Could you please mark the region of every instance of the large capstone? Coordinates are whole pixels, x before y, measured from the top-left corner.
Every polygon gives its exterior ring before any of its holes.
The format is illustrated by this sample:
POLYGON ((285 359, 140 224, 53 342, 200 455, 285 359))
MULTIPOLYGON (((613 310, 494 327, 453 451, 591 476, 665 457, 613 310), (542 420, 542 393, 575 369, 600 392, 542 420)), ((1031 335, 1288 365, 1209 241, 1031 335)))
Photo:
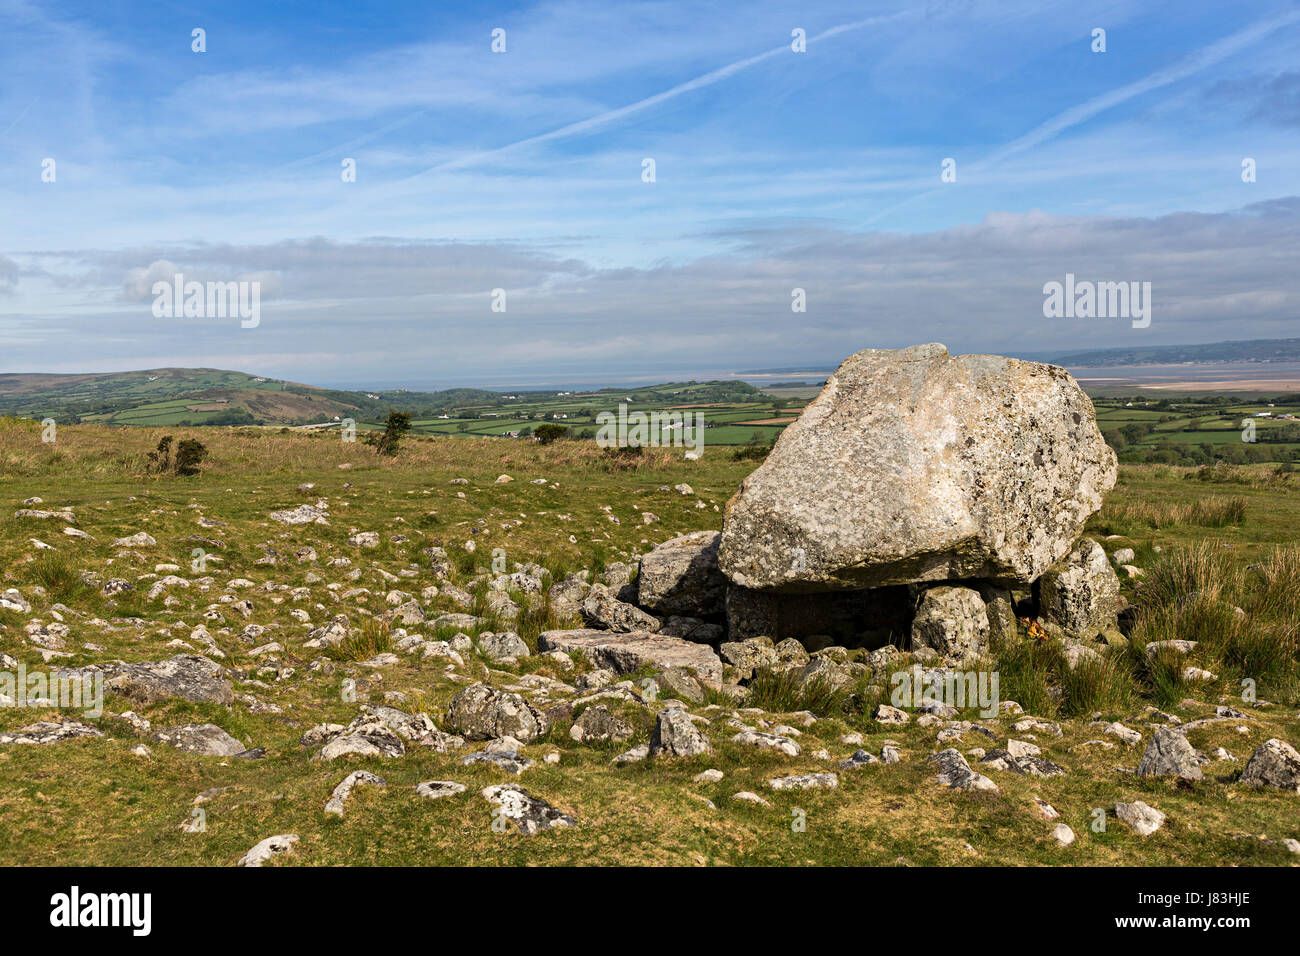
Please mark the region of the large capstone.
POLYGON ((738 586, 772 591, 813 592, 954 579, 981 579, 1019 585, 1033 581, 1066 554, 1116 478, 1116 458, 1099 431, 1091 401, 1064 368, 990 355, 950 356, 943 345, 929 344, 902 350, 864 350, 848 358, 727 504, 718 566, 738 586))

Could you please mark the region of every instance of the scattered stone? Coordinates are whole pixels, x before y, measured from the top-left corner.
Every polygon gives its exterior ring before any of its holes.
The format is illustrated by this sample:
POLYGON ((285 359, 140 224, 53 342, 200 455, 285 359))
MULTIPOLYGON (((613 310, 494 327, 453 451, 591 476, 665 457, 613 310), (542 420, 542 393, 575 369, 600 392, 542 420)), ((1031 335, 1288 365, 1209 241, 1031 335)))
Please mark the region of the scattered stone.
POLYGON ((161 729, 153 733, 153 740, 167 744, 183 752, 206 756, 236 756, 247 751, 245 746, 218 726, 210 723, 203 724, 189 724, 161 729))
POLYGON ((633 734, 633 728, 615 715, 604 705, 597 705, 586 708, 570 728, 570 737, 578 743, 590 743, 614 740, 620 741, 629 739, 633 734))
POLYGON ((178 655, 167 660, 105 667, 106 685, 108 689, 146 705, 172 698, 177 698, 193 702, 204 702, 229 705, 233 698, 232 686, 223 667, 201 655, 178 655))
POLYGON ((387 785, 384 779, 372 773, 362 770, 351 772, 340 784, 335 787, 330 798, 325 805, 324 812, 342 817, 344 813, 344 804, 354 787, 360 784, 365 784, 381 786, 387 785))
POLYGON ((1137 769, 1138 776, 1177 776, 1190 781, 1201 780, 1203 776, 1196 753, 1182 731, 1168 727, 1159 727, 1155 731, 1142 757, 1137 769))
POLYGON ((833 773, 808 773, 775 778, 768 781, 768 785, 775 790, 830 789, 838 788, 838 776, 833 773))
POLYGON ((452 781, 440 781, 435 780, 419 783, 415 789, 417 795, 430 799, 437 799, 455 795, 466 790, 465 785, 452 781))
POLYGON ((707 738, 695 725, 690 716, 684 709, 677 707, 669 707, 659 712, 649 745, 649 753, 655 755, 684 756, 693 756, 710 752, 711 746, 707 738))
POLYGON ((1116 803, 1115 808, 1116 816, 1132 830, 1139 835, 1145 837, 1157 831, 1164 823, 1166 816, 1158 810, 1149 806, 1140 800, 1132 803, 1116 803))
POLYGON ((299 840, 298 834, 284 834, 270 837, 258 843, 236 862, 236 866, 243 867, 260 867, 266 862, 275 856, 290 852, 299 840))
POLYGON ((755 731, 743 731, 731 738, 733 742, 758 747, 764 749, 774 749, 791 756, 798 756, 800 752, 799 745, 788 737, 755 731))
POLYGON ((532 835, 547 829, 576 826, 576 821, 572 816, 562 813, 543 800, 533 796, 517 784, 501 784, 486 788, 480 793, 489 802, 500 809, 493 814, 494 819, 503 819, 513 823, 520 832, 526 835, 532 835))
POLYGON ((881 724, 899 726, 906 724, 911 720, 910 715, 898 708, 883 704, 878 704, 872 715, 873 719, 881 724))
POLYGON ((635 632, 654 632, 660 629, 660 620, 631 604, 620 600, 604 584, 594 584, 588 591, 581 606, 581 615, 585 623, 593 627, 622 633, 635 632))
POLYGON ((504 736, 512 736, 526 743, 546 733, 550 725, 545 715, 520 695, 495 689, 485 684, 476 684, 459 692, 451 701, 447 717, 448 724, 459 733, 471 740, 487 740, 504 736))
POLYGON ((998 787, 992 780, 973 771, 962 754, 955 749, 949 748, 934 755, 929 759, 939 765, 940 771, 936 781, 953 789, 969 790, 974 789, 998 793, 998 787))
POLYGON ((20 728, 14 732, 0 732, 0 745, 47 745, 81 737, 98 737, 103 736, 102 732, 93 727, 71 719, 60 719, 53 721, 42 721, 20 728))
POLYGON ((1053 830, 1051 836, 1060 847, 1069 847, 1076 839, 1074 831, 1067 825, 1063 823, 1059 823, 1053 830))
POLYGON ((1251 786, 1265 786, 1300 794, 1300 753, 1287 743, 1274 737, 1258 747, 1248 762, 1241 776, 1241 782, 1251 786))
POLYGON ((648 665, 656 668, 685 667, 708 681, 720 681, 722 676, 722 661, 708 646, 649 632, 614 633, 607 631, 582 629, 545 631, 538 638, 538 648, 542 651, 580 652, 598 667, 607 668, 618 674, 634 673, 648 665))

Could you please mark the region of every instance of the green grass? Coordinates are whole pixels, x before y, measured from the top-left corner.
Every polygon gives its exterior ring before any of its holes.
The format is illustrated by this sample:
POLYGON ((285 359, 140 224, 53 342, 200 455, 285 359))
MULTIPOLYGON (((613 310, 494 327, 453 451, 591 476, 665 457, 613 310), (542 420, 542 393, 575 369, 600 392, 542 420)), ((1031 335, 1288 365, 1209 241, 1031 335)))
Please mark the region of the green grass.
MULTIPOLYGON (((530 443, 414 436, 395 461, 333 436, 239 430, 198 432, 213 454, 202 475, 189 481, 148 476, 143 459, 162 431, 66 427, 53 448, 29 425, 0 422, 0 586, 19 588, 47 623, 56 602, 71 608, 65 665, 166 659, 203 622, 224 651, 237 693, 279 706, 279 714, 173 700, 147 705, 109 695, 108 712, 133 709, 157 726, 209 720, 267 755, 258 761, 192 757, 132 734, 127 722, 107 715, 94 721, 108 736, 42 747, 0 747, 0 826, 13 864, 228 865, 269 834, 297 833, 303 841, 276 865, 541 865, 546 864, 823 865, 1289 865, 1294 859, 1278 846, 1233 838, 1239 833, 1295 836, 1295 795, 1244 789, 1234 781, 1252 750, 1269 737, 1300 741, 1295 680, 1295 595, 1300 584, 1300 478, 1244 468, 1211 483, 1184 469, 1125 465, 1101 525, 1141 502, 1190 508, 1198 500, 1241 498, 1240 519, 1212 527, 1182 521, 1152 525, 1127 517, 1134 538, 1105 542, 1108 550, 1132 545, 1146 577, 1125 582, 1126 595, 1140 607, 1133 642, 1069 671, 1061 647, 1028 639, 1012 643, 986 664, 1000 672, 1000 696, 1063 725, 1062 738, 1035 735, 1046 756, 1069 772, 1046 780, 993 772, 1000 795, 950 792, 934 784, 935 728, 879 726, 868 717, 887 680, 836 690, 762 677, 740 705, 716 690, 693 713, 708 719, 713 754, 611 766, 617 747, 576 745, 563 721, 524 752, 537 762, 517 782, 578 819, 578 828, 527 837, 494 833, 482 787, 511 780, 499 770, 418 748, 397 760, 316 761, 298 738, 317 722, 349 723, 366 702, 425 711, 444 730, 447 702, 466 685, 447 676, 447 660, 405 655, 391 668, 358 666, 395 643, 380 621, 390 589, 418 594, 434 581, 421 548, 444 546, 453 566, 450 580, 466 588, 503 548, 508 566, 537 561, 555 581, 583 567, 596 574, 679 532, 720 527, 725 502, 757 463, 707 451, 697 462, 666 452, 611 459, 586 442, 530 443), (1141 715, 1149 704, 1191 719, 1211 713, 1221 694, 1252 719, 1194 729, 1188 737, 1204 753, 1224 746, 1240 760, 1206 766, 1206 780, 1189 788, 1116 772, 1137 765, 1141 749, 1082 747, 1101 733, 1088 720, 1097 711, 1150 735, 1141 715), (173 588, 174 606, 145 597, 157 564, 175 563, 187 579, 195 535, 209 540, 211 589, 173 588), (1092 809, 1139 798, 1169 814, 1165 829, 1142 841, 1111 819, 1106 834, 1089 831, 1092 809), (731 743, 732 721, 799 726, 801 756, 789 757, 731 743), (353 641, 330 655, 302 648, 307 632, 341 612, 357 626, 353 641), (49 507, 72 506, 87 540, 66 537, 57 522, 13 518, 19 502, 35 494, 49 507), (354 768, 376 771, 389 785, 357 789, 340 821, 321 812, 332 788, 354 768), (777 775, 827 770, 841 775, 837 791, 776 792, 766 782, 777 775), (329 500, 329 525, 281 526, 267 515, 320 497, 329 500), (861 746, 877 754, 886 739, 897 741, 903 762, 843 771, 834 764, 861 746), (1059 850, 1032 798, 1049 801, 1080 837, 1074 848, 1059 850), (1189 634, 1199 645, 1187 659, 1151 659, 1142 641, 1189 634), (81 572, 136 581, 137 591, 108 598, 81 582, 81 572), (430 779, 461 781, 465 794, 437 801, 417 799, 414 785, 430 779), (266 628, 255 643, 280 642, 284 652, 254 660, 240 632, 250 623, 266 628), (207 830, 184 834, 198 792, 227 787, 206 804, 207 830), (111 542, 143 529, 159 543, 136 557, 111 542), (1178 666, 1190 663, 1221 675, 1217 685, 1183 685, 1178 666), (1249 675, 1273 707, 1253 709, 1241 702, 1239 681, 1249 675), (383 546, 372 550, 346 545, 354 529, 379 532, 383 546), (247 620, 219 600, 226 593, 253 603, 247 620), (731 800, 741 789, 763 794, 770 809, 731 800), (726 773, 719 784, 694 784, 694 775, 713 766, 726 773), (320 560, 299 564, 293 553, 310 544, 320 560), (807 812, 806 833, 789 827, 795 808, 807 812), (821 715, 807 728, 791 715, 798 709, 821 715), (275 565, 258 564, 266 545, 282 556, 275 565), (31 536, 58 547, 54 554, 33 550, 31 536), (642 525, 637 508, 660 515, 658 524, 642 525), (862 745, 840 743, 848 731, 863 734, 862 745), (142 741, 151 748, 147 759, 129 752, 142 741), (251 588, 227 589, 235 577, 253 581, 251 588), (692 497, 671 490, 683 481, 695 488, 692 497), (199 515, 226 523, 202 528, 199 515)), ((568 683, 592 665, 533 655, 509 668, 470 652, 456 676, 505 686, 533 674, 568 683)), ((514 623, 489 618, 478 629, 516 630, 532 648, 541 629, 567 625, 544 600, 517 595, 523 610, 514 623)), ((29 616, 0 611, 0 648, 34 670, 46 666, 21 631, 29 616)), ((56 712, 0 707, 0 731, 14 730, 56 712)), ((612 706, 637 729, 627 746, 647 742, 653 710, 612 706)), ((426 606, 427 616, 461 609, 442 593, 426 606)), ((436 641, 456 632, 427 626, 404 629, 436 641)), ((967 732, 958 749, 999 745, 967 732)), ((1006 718, 993 722, 1000 740, 1013 732, 1006 718)))

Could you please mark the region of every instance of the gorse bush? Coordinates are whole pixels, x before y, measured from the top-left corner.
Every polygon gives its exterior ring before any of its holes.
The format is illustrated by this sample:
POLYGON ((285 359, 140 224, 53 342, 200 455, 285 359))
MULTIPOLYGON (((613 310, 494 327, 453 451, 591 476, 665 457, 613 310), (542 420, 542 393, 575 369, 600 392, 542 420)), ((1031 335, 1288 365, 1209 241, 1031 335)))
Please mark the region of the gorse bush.
POLYGON ((173 445, 173 436, 165 435, 159 441, 155 449, 146 455, 149 463, 146 469, 156 474, 171 474, 179 476, 197 476, 200 472, 200 465, 208 454, 207 448, 200 442, 194 439, 184 439, 173 445))

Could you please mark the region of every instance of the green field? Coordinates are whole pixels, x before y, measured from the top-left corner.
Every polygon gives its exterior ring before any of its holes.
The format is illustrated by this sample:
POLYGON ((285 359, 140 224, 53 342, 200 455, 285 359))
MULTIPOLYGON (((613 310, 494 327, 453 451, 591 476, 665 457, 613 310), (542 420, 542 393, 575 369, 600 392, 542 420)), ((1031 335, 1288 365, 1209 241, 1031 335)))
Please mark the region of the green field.
MULTIPOLYGON (((68 425, 55 445, 42 444, 36 424, 0 421, 0 584, 31 599, 31 613, 0 611, 0 649, 32 671, 108 660, 155 661, 201 649, 192 634, 200 623, 212 633, 239 696, 229 705, 166 699, 145 703, 110 693, 101 718, 47 708, 0 708, 0 734, 52 717, 82 719, 104 735, 43 746, 0 746, 0 819, 14 864, 229 865, 270 834, 296 833, 301 842, 275 865, 585 864, 770 865, 1296 865, 1280 840, 1298 837, 1296 795, 1239 784, 1243 761, 1268 737, 1300 742, 1293 589, 1300 581, 1300 478, 1268 466, 1207 468, 1123 465, 1118 486, 1087 529, 1110 550, 1131 546, 1147 579, 1181 583, 1170 612, 1136 622, 1131 645, 1111 648, 1090 681, 1066 680, 1059 647, 1025 637, 986 665, 1003 672, 1002 698, 1061 725, 1062 736, 1035 735, 1045 755, 1068 771, 1052 779, 995 772, 999 794, 950 791, 935 783, 936 727, 879 725, 870 715, 882 692, 862 683, 850 695, 802 697, 776 686, 754 689, 744 702, 717 693, 691 708, 714 743, 708 756, 614 765, 614 755, 648 739, 658 706, 632 697, 608 702, 634 733, 624 743, 576 743, 567 716, 524 751, 536 763, 521 776, 460 760, 481 742, 445 754, 414 746, 401 758, 351 757, 324 763, 299 738, 315 724, 351 722, 365 703, 424 713, 445 730, 449 700, 474 680, 512 688, 571 683, 592 664, 537 655, 538 630, 568 624, 519 593, 526 616, 510 624, 488 609, 484 584, 498 548, 509 568, 536 561, 552 582, 582 568, 598 579, 673 534, 720 527, 722 507, 755 463, 712 454, 693 461, 663 450, 632 458, 609 456, 589 442, 540 443, 414 435, 395 460, 333 435, 253 429, 192 429, 212 452, 197 479, 149 475, 146 456, 163 431, 68 425), (398 633, 337 655, 303 647, 308 631, 343 613, 358 628, 392 610, 391 591, 412 595, 428 617, 463 610, 448 585, 469 589, 481 621, 467 631, 515 629, 534 653, 510 664, 467 649, 462 665, 401 652, 389 663, 361 663, 398 633), (1113 719, 1149 736, 1158 721, 1150 707, 1191 722, 1224 701, 1246 710, 1244 718, 1190 729, 1188 738, 1202 753, 1225 747, 1236 760, 1212 761, 1194 785, 1132 776, 1142 747, 1091 745, 1113 719), (481 787, 514 781, 576 819, 577 827, 529 836, 496 832, 481 787), (266 753, 259 759, 204 757, 177 752, 119 716, 129 709, 156 728, 207 721, 266 753), (1190 661, 1217 674, 1213 683, 1189 682, 1141 652, 1145 638, 1200 638, 1190 661), (736 724, 798 728, 798 757, 732 743, 736 724), (1144 840, 1119 825, 1109 807, 1136 798, 1168 814, 1163 830, 1144 840), (333 787, 357 768, 383 776, 387 786, 358 788, 341 819, 322 812, 333 787), (326 499, 330 523, 287 527, 268 520, 270 511, 326 499), (767 784, 776 775, 838 772, 834 791, 777 792, 767 784), (68 629, 50 664, 26 637, 29 624, 63 621, 68 629), (902 762, 846 771, 837 764, 860 746, 878 754, 886 741, 896 742, 902 762), (45 509, 71 507, 85 539, 65 536, 62 521, 14 515, 34 495, 45 509), (1057 847, 1034 799, 1050 802, 1079 837, 1070 848, 1057 847), (414 785, 425 780, 458 780, 467 790, 439 801, 416 797, 414 785), (1240 702, 1241 674, 1258 676, 1259 706, 1240 702), (452 568, 436 573, 421 552, 444 546, 452 568), (97 584, 112 577, 131 581, 136 590, 108 597, 97 584), (376 549, 348 544, 355 529, 379 533, 376 549), (115 545, 115 539, 146 531, 154 546, 115 545), (202 793, 205 829, 187 832, 202 793), (190 582, 146 594, 169 573, 190 582), (1090 828, 1098 807, 1110 814, 1104 833, 1090 828), (762 795, 767 807, 733 798, 742 790, 762 795), (202 572, 190 566, 196 547, 210 556, 202 572), (695 782, 710 767, 724 772, 720 782, 695 782), (796 810, 807 816, 805 831, 790 828, 796 810)), ((961 713, 1005 738, 1011 722, 961 713)), ((455 628, 407 627, 429 639, 450 639, 455 628)), ((1150 605, 1138 579, 1125 579, 1126 597, 1150 605)), ((957 748, 995 745, 969 731, 957 748)))

